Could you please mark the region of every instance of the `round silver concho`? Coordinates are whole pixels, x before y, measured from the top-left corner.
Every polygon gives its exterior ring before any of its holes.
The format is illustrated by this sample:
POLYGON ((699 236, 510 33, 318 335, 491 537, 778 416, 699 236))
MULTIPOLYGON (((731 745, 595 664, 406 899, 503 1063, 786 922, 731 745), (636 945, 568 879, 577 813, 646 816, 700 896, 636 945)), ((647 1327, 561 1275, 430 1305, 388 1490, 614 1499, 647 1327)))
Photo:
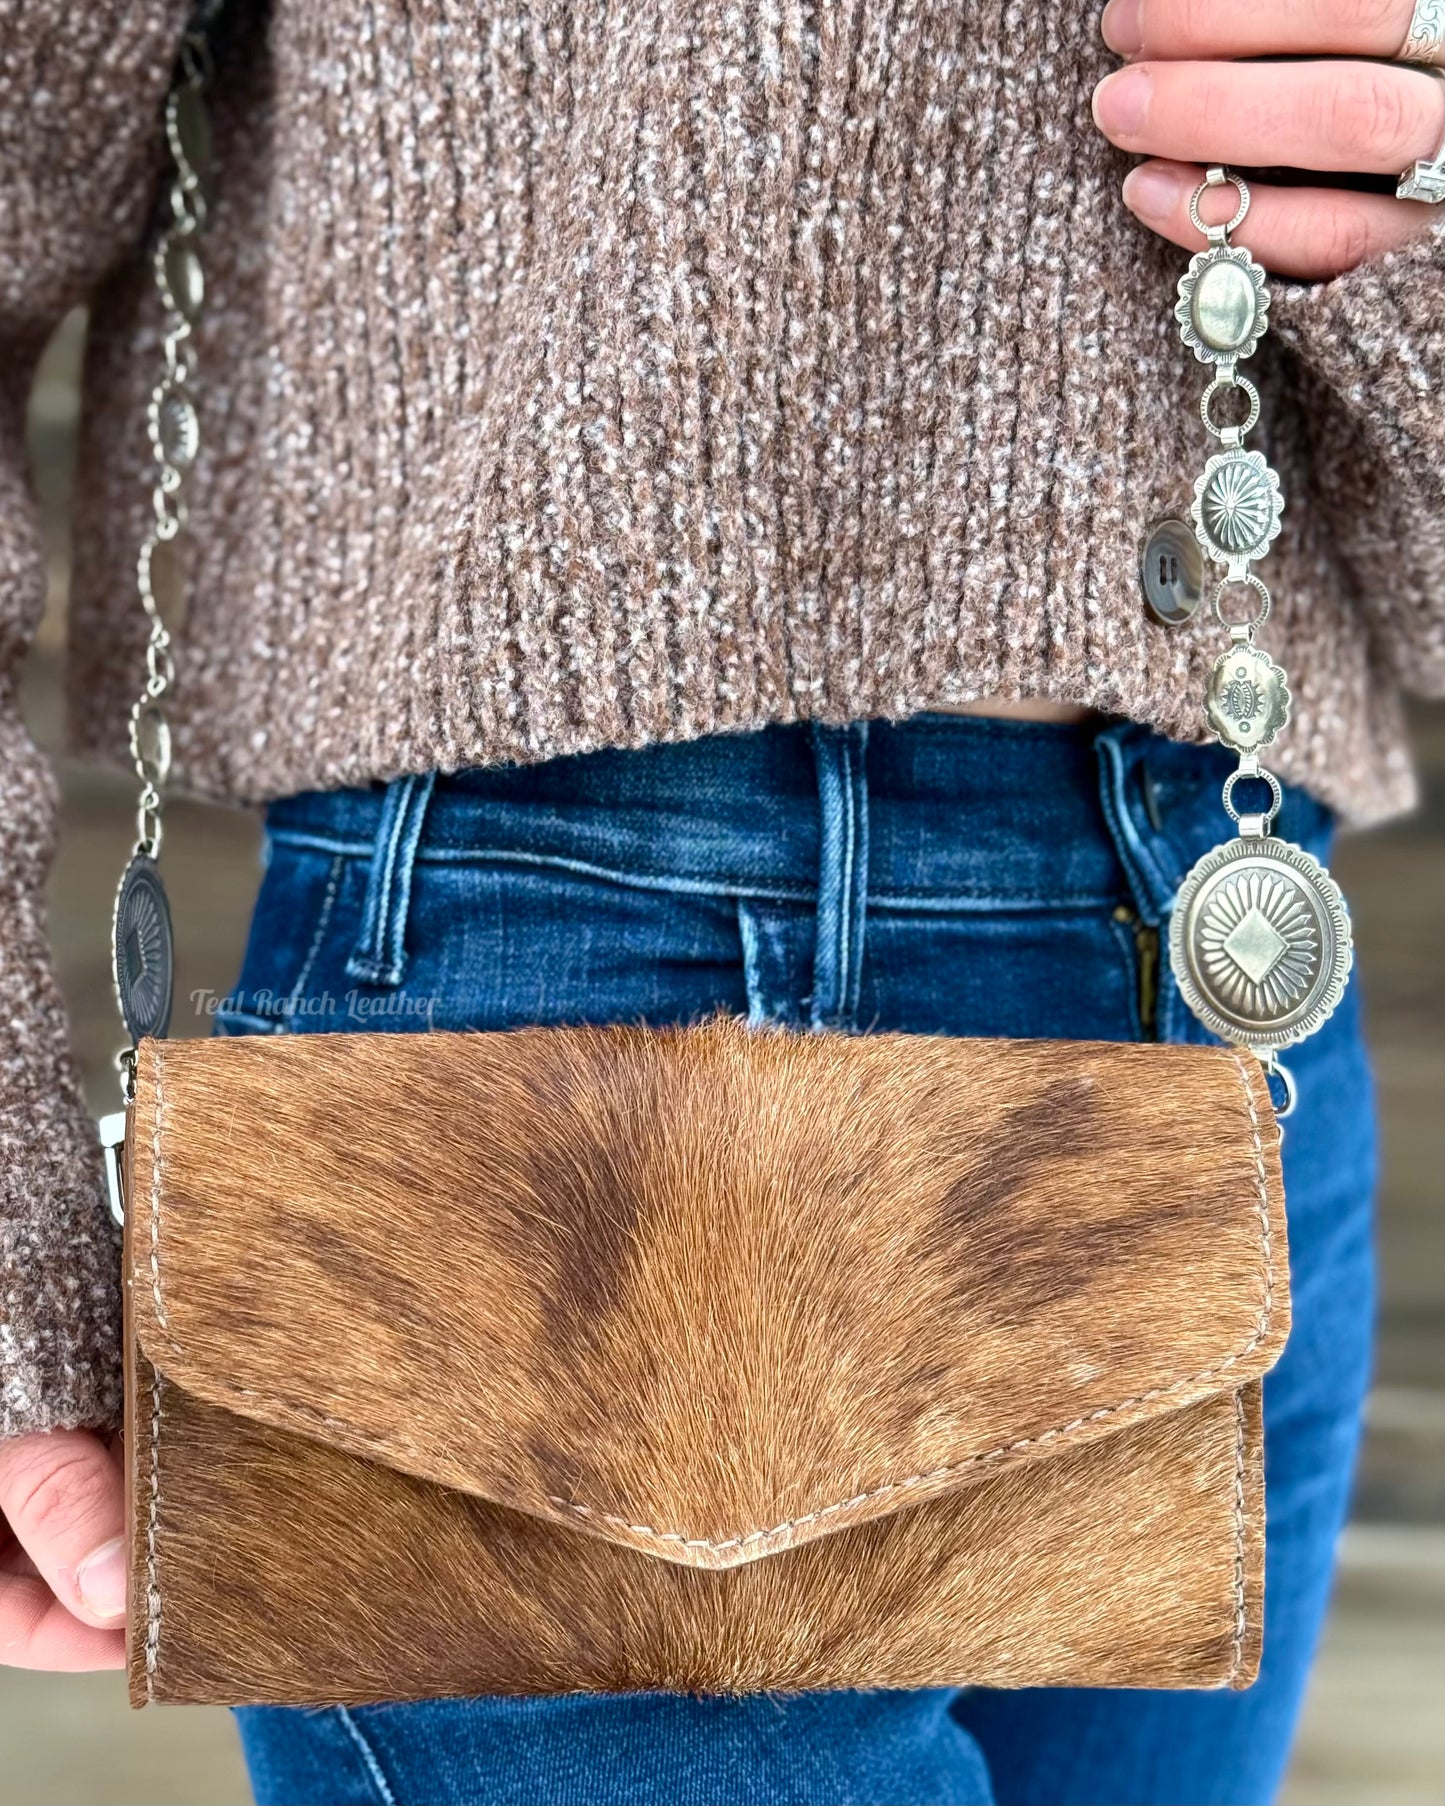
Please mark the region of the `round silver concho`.
POLYGON ((1196 254, 1178 285, 1179 299, 1175 309, 1182 339, 1199 361, 1220 365, 1250 358, 1267 328, 1269 300, 1265 271, 1244 248, 1220 245, 1196 254))
POLYGON ((1206 712, 1210 725, 1221 741, 1241 752, 1255 752, 1271 744, 1288 722, 1291 698, 1285 672, 1260 648, 1241 643, 1232 647, 1217 659, 1206 689, 1206 712))
POLYGON ((172 1007, 174 970, 173 937, 169 906, 155 861, 144 853, 137 853, 125 868, 116 897, 113 928, 113 973, 119 1007, 127 1030, 135 1042, 147 1036, 163 1037, 168 1030, 172 1007))
POLYGON ((1284 503, 1279 478, 1260 452, 1234 448, 1210 457, 1195 484, 1191 511, 1198 539, 1208 557, 1229 565, 1262 559, 1280 531, 1284 503))
POLYGON ((1352 962, 1352 939, 1347 907, 1337 885, 1317 860, 1297 845, 1264 835, 1234 838, 1203 857, 1185 878, 1170 923, 1170 964, 1185 1001, 1205 1026, 1227 1041, 1247 1047, 1263 1058, 1310 1036, 1331 1015, 1345 990, 1352 962))

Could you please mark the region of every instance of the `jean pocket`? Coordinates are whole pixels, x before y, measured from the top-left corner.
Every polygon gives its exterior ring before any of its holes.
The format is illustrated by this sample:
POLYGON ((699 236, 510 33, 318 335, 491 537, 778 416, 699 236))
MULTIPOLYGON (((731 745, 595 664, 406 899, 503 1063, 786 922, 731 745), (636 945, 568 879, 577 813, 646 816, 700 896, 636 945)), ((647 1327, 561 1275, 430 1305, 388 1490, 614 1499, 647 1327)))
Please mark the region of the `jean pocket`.
POLYGON ((358 989, 354 1004, 369 1017, 359 1027, 483 1030, 609 1022, 677 1023, 725 1010, 740 1014, 747 1008, 734 899, 729 896, 680 893, 609 881, 556 866, 513 864, 480 856, 465 861, 421 863, 414 879, 408 925, 404 984, 389 993, 358 989))

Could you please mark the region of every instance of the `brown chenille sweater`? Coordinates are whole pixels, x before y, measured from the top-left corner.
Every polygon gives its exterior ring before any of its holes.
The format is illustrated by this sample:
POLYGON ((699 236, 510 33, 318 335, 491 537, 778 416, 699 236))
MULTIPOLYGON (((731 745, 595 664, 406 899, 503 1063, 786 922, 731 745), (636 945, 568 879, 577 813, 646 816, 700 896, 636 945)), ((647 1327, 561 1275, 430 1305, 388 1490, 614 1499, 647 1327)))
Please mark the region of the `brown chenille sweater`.
MULTIPOLYGON (((1197 415, 1203 373, 1178 338, 1172 307, 1185 256, 1136 224, 1118 198, 1127 163, 1092 127, 1088 97, 1108 66, 1094 0, 1042 8, 1025 0, 592 0, 232 0, 217 59, 218 194, 208 235, 209 308, 199 337, 205 448, 192 482, 191 601, 175 712, 182 783, 242 802, 420 770, 643 744, 808 717, 895 716, 990 695, 1050 698, 1134 717, 1178 737, 1201 733, 1200 686, 1220 640, 1203 616, 1177 632, 1146 618, 1136 577, 1142 529, 1185 508, 1209 445, 1197 415)), ((158 360, 145 254, 162 166, 157 126, 186 0, 0 0, 0 1425, 0 1431, 114 1419, 117 1262, 40 919, 54 789, 14 711, 14 674, 42 602, 41 562, 21 443, 22 410, 39 349, 65 309, 95 295, 80 470, 71 671, 77 741, 113 754, 142 663, 131 572, 148 511, 144 397, 158 360)), ((1441 689, 1445 660, 1445 235, 1437 224, 1406 249, 1322 286, 1274 282, 1270 331, 1250 369, 1264 398, 1257 443, 1280 472, 1288 508, 1266 571, 1276 600, 1266 644, 1289 670, 1296 712, 1276 765, 1360 822, 1400 809, 1411 796, 1399 695, 1441 689)))

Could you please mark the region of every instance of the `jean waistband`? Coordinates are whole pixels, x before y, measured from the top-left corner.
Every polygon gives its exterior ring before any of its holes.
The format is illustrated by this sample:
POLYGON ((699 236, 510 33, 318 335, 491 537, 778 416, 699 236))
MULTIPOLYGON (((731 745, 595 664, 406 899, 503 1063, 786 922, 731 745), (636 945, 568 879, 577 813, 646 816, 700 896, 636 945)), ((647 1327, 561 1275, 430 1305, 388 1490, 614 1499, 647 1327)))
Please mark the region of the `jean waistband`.
MULTIPOLYGON (((272 806, 267 825, 274 839, 368 860, 387 836, 405 836, 410 863, 492 861, 561 866, 612 881, 746 896, 807 899, 814 894, 820 847, 819 770, 840 754, 866 802, 868 893, 873 908, 1070 907, 1135 897, 1146 918, 1162 919, 1186 869, 1228 829, 1218 791, 1231 762, 1220 748, 1176 744, 1134 724, 1077 727, 924 714, 901 723, 871 722, 836 728, 792 725, 631 750, 606 750, 523 767, 484 768, 356 790, 305 793, 272 806)), ((1279 830, 1306 842, 1327 832, 1327 812, 1302 793, 1288 789, 1279 830)))

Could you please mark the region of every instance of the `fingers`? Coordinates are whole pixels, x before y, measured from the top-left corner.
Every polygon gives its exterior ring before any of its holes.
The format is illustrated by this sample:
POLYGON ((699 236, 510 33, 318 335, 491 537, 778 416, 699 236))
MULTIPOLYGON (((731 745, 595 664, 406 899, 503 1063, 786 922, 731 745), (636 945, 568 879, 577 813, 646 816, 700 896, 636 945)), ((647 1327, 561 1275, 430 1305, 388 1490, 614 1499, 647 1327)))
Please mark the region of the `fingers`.
POLYGON ((0 1574, 0 1665, 61 1672, 79 1672, 122 1668, 125 1664, 125 1638, 121 1628, 103 1630, 81 1622, 58 1601, 48 1585, 36 1576, 0 1574))
POLYGON ((1246 64, 1190 61, 1140 63, 1111 74, 1094 91, 1094 117, 1101 131, 1124 150, 1181 161, 1393 174, 1418 158, 1434 157, 1445 131, 1445 83, 1425 72, 1399 66, 1346 61, 1246 64))
MULTIPOLYGON (((120 1462, 99 1437, 79 1430, 26 1435, 0 1444, 0 1514, 35 1569, 38 1581, 15 1575, 2 1584, 22 1615, 28 1591, 42 1582, 63 1610, 86 1625, 114 1632, 123 1622, 126 1602, 126 1552, 123 1485, 120 1462)), ((48 1614, 40 1615, 27 1633, 51 1642, 61 1636, 61 1628, 48 1627, 48 1614)))
POLYGON ((1287 52, 1305 55, 1397 57, 1405 43, 1413 9, 1412 0, 1272 0, 1265 6, 1254 0, 1108 0, 1101 27, 1106 44, 1121 56, 1182 60, 1250 57, 1287 52))
MULTIPOLYGON (((1423 203, 1399 201, 1391 197, 1320 188, 1274 188, 1250 183, 1251 207, 1245 223, 1232 236, 1233 242, 1247 247, 1261 264, 1275 274, 1308 280, 1327 279, 1406 242, 1427 224, 1432 210, 1423 203)), ((1197 166, 1154 160, 1131 171, 1123 186, 1123 199, 1143 224, 1190 251, 1202 249, 1202 239, 1188 218, 1188 200, 1205 175, 1197 166)), ((1232 211, 1236 201, 1233 188, 1227 188, 1215 212, 1232 211)), ((1206 196, 1200 206, 1206 221, 1214 217, 1206 196)))

